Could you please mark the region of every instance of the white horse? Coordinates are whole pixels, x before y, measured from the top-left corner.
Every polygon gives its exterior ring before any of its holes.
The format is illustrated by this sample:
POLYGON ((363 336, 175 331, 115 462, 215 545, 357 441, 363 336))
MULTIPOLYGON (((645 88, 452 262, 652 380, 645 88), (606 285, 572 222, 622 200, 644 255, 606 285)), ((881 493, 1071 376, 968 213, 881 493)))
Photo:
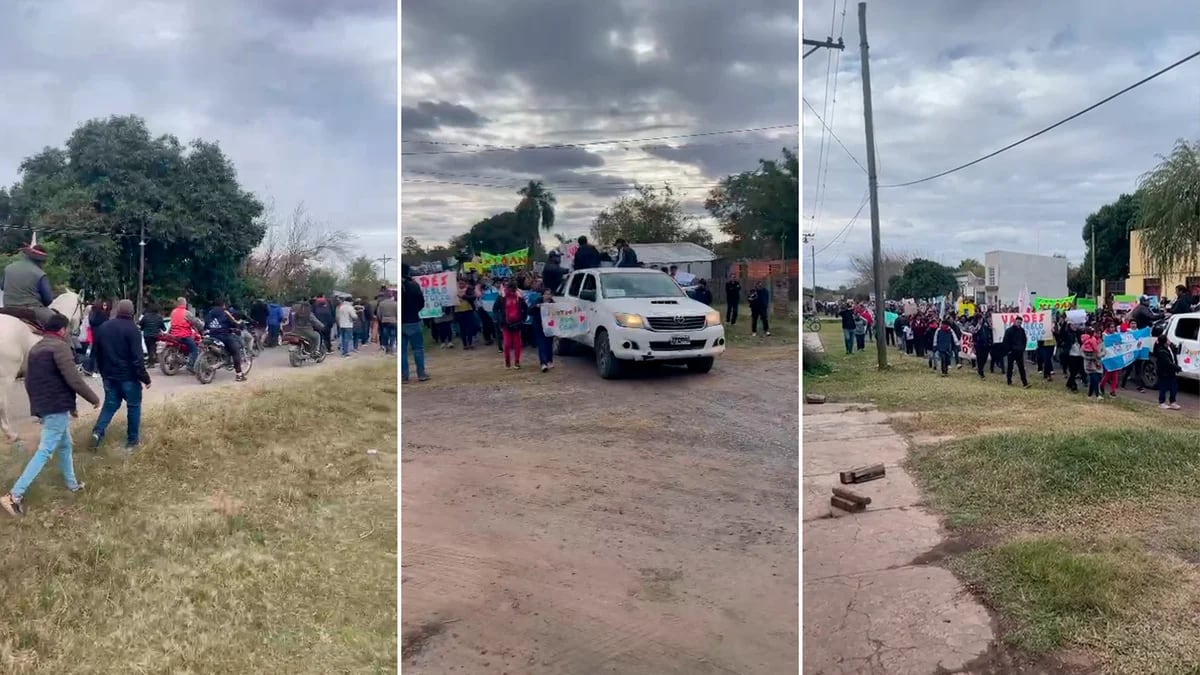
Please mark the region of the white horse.
MULTIPOLYGON (((27 356, 34 345, 42 339, 28 324, 11 315, 0 315, 0 429, 6 436, 10 442, 19 442, 19 436, 13 429, 8 418, 8 394, 9 390, 18 377, 23 375, 27 356)), ((54 299, 49 307, 69 319, 69 332, 74 333, 81 324, 84 313, 84 306, 81 297, 77 294, 68 290, 54 299)))

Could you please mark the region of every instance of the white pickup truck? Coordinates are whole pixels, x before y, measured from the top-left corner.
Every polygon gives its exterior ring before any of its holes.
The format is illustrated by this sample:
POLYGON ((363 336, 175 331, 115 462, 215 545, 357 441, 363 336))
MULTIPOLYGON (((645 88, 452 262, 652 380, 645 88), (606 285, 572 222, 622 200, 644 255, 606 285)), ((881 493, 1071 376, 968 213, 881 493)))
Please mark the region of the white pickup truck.
POLYGON ((660 362, 685 364, 692 372, 706 373, 711 370, 715 357, 725 351, 725 336, 719 311, 688 297, 672 278, 659 270, 636 268, 598 268, 572 272, 555 293, 555 302, 578 307, 585 320, 586 332, 567 338, 554 337, 555 353, 566 356, 577 342, 593 350, 599 375, 607 380, 619 377, 626 362, 660 362))
MULTIPOLYGON (((1179 374, 1180 378, 1200 380, 1200 369, 1197 365, 1200 360, 1200 312, 1173 315, 1167 318, 1160 331, 1156 327, 1155 336, 1160 332, 1165 333, 1169 341, 1180 350, 1179 360, 1183 369, 1179 374)), ((1157 386, 1157 373, 1152 358, 1143 368, 1143 382, 1146 387, 1152 388, 1157 386)))

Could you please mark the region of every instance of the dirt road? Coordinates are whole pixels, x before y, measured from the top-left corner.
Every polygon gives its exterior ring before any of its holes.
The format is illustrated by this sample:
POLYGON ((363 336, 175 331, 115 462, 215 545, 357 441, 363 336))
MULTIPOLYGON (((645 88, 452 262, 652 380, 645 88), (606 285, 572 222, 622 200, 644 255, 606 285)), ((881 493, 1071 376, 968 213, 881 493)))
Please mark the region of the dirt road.
POLYGON ((402 388, 402 667, 414 673, 481 672, 508 673, 740 674, 797 672, 798 664, 797 348, 792 346, 731 351, 707 377, 669 371, 616 382, 601 381, 586 358, 563 359, 551 373, 505 371, 494 349, 429 353, 432 382, 402 388))

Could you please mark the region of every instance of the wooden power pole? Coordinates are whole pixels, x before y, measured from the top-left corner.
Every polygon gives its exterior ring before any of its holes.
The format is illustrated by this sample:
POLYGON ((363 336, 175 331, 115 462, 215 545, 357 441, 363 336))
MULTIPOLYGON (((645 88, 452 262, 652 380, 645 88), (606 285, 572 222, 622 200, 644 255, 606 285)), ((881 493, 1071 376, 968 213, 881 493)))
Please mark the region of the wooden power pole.
POLYGON ((888 368, 887 356, 886 331, 881 310, 884 305, 884 281, 882 277, 882 259, 878 199, 878 185, 873 124, 873 115, 869 66, 869 51, 866 24, 866 2, 858 2, 858 8, 864 112, 869 190, 874 291, 876 303, 874 320, 879 369, 888 368))

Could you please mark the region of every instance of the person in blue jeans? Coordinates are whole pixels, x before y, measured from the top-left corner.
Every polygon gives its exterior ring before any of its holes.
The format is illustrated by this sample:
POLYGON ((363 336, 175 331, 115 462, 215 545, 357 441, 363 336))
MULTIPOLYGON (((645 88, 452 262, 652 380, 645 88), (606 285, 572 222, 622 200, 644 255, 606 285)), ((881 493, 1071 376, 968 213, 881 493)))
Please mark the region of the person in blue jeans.
POLYGON ((551 289, 543 289, 541 294, 529 308, 529 314, 532 320, 533 334, 537 347, 541 372, 544 373, 553 368, 553 337, 545 333, 541 313, 543 304, 553 304, 553 297, 551 289))
POLYGON ((853 354, 854 350, 855 340, 856 318, 852 307, 846 304, 838 313, 841 323, 843 334, 844 343, 847 355, 853 354))
POLYGON ((125 299, 117 302, 117 316, 100 327, 95 336, 93 347, 104 388, 104 403, 92 433, 93 451, 99 449, 109 425, 123 403, 126 407, 127 417, 127 430, 126 451, 132 451, 138 446, 140 438, 140 418, 143 387, 150 388, 151 380, 144 363, 140 332, 133 320, 134 309, 132 301, 125 299))
POLYGON ((76 415, 76 396, 82 397, 96 408, 101 401, 84 380, 76 366, 73 353, 66 336, 68 320, 60 314, 55 314, 46 321, 43 339, 31 349, 27 357, 25 373, 25 386, 29 400, 31 414, 42 419, 42 429, 38 448, 9 493, 0 498, 0 505, 9 515, 20 516, 24 514, 24 496, 31 484, 57 451, 60 470, 69 491, 78 492, 84 488, 84 484, 77 481, 73 467, 73 450, 69 427, 70 418, 76 415))
MULTIPOLYGON (((408 354, 411 347, 418 380, 423 382, 430 378, 425 370, 424 353, 424 337, 420 313, 425 305, 424 295, 419 285, 412 279, 410 266, 405 264, 401 266, 402 282, 400 293, 400 346, 401 378, 402 382, 410 382, 410 374, 408 360, 408 354)), ((395 329, 395 324, 388 325, 380 323, 381 342, 395 340, 390 332, 395 329)), ((394 301, 389 309, 394 311, 394 301)))

